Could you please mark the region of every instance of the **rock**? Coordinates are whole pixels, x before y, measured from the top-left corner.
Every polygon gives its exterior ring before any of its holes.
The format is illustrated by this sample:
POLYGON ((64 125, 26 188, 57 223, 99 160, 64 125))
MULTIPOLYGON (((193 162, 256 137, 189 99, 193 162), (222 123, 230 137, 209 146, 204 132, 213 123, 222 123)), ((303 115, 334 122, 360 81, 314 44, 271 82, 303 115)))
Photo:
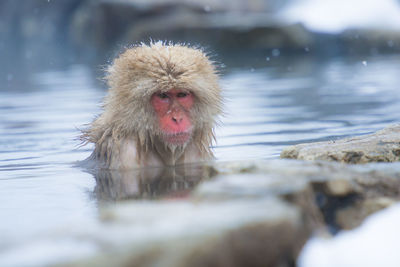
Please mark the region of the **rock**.
POLYGON ((268 266, 293 266, 302 247, 313 231, 327 229, 332 235, 343 229, 351 229, 360 225, 367 216, 394 203, 400 199, 400 164, 382 166, 368 165, 343 165, 338 163, 308 162, 285 160, 222 163, 217 163, 190 173, 179 170, 162 170, 146 173, 134 171, 129 175, 125 172, 122 176, 108 173, 97 178, 97 183, 101 182, 101 194, 97 193, 97 197, 104 198, 105 186, 112 194, 106 196, 106 200, 113 196, 126 196, 114 198, 118 201, 112 205, 100 206, 100 220, 90 232, 76 232, 67 236, 79 238, 92 243, 98 249, 94 255, 85 259, 70 262, 66 266, 268 266), (195 181, 183 187, 177 186, 176 181, 195 181), (131 198, 148 199, 149 194, 144 192, 152 192, 151 200, 125 200, 131 198), (127 188, 140 188, 133 194, 127 194, 127 188), (196 174, 205 175, 206 179, 197 180, 196 174), (186 192, 184 198, 176 198, 182 191, 186 192), (139 181, 139 187, 133 185, 134 181, 139 181), (135 180, 135 175, 139 175, 140 179, 135 180), (166 186, 160 187, 162 180, 166 186), (126 199, 121 203, 118 199, 126 199), (188 189, 193 191, 187 194, 188 189))
POLYGON ((274 12, 280 10, 283 5, 283 1, 270 0, 266 1, 253 0, 245 2, 237 0, 228 2, 224 0, 214 1, 205 0, 197 1, 170 0, 164 1, 142 1, 138 0, 104 1, 86 1, 75 12, 70 23, 69 38, 76 47, 83 51, 87 49, 89 54, 96 50, 97 56, 101 56, 106 51, 116 54, 124 47, 140 42, 154 40, 163 40, 186 43, 211 47, 212 52, 221 55, 229 60, 233 51, 248 52, 283 49, 303 51, 305 46, 310 46, 313 40, 311 35, 302 25, 296 24, 287 25, 279 21, 274 12))
POLYGON ((294 206, 272 198, 268 198, 260 201, 248 200, 244 201, 187 203, 178 202, 162 203, 155 205, 148 203, 131 203, 107 210, 106 222, 107 228, 114 228, 127 239, 132 241, 123 248, 119 247, 110 248, 105 256, 101 255, 75 265, 80 266, 92 265, 97 266, 189 266, 291 266, 310 233, 305 226, 302 219, 300 210, 294 206))
POLYGON ((341 229, 352 229, 360 225, 364 220, 368 216, 378 211, 390 206, 396 202, 392 199, 387 197, 380 197, 374 198, 366 199, 359 201, 354 205, 345 208, 338 211, 336 217, 336 224, 340 225, 341 229))
MULTIPOLYGON (((247 58, 253 52, 270 52, 274 49, 282 50, 283 54, 295 52, 304 56, 304 49, 311 51, 317 55, 331 55, 333 50, 342 55, 346 53, 368 55, 372 53, 395 53, 399 51, 397 44, 400 40, 400 36, 398 32, 385 29, 350 29, 336 35, 313 32, 307 29, 301 24, 289 22, 282 16, 282 10, 294 1, 288 0, 284 1, 270 0, 266 1, 254 0, 244 2, 239 0, 230 1, 222 0, 215 1, 205 0, 198 1, 176 0, 160 0, 154 1, 132 0, 121 0, 117 1, 104 0, 100 1, 85 1, 76 11, 72 19, 69 34, 71 40, 80 48, 91 47, 101 50, 119 50, 114 44, 127 45, 152 39, 168 40, 196 44, 201 44, 211 48, 227 60, 238 52, 242 53, 246 51, 247 58), (332 49, 325 49, 328 44, 332 49)), ((250 62, 254 64, 255 58, 250 62)))
POLYGON ((282 151, 281 158, 287 158, 305 160, 318 160, 335 161, 355 164, 359 163, 378 162, 391 162, 400 161, 400 125, 393 125, 373 134, 348 138, 340 140, 297 145, 289 147, 282 151))
POLYGON ((308 218, 308 222, 312 227, 324 225, 333 235, 342 229, 353 228, 361 224, 364 219, 370 214, 386 207, 391 203, 400 200, 400 163, 373 165, 345 165, 337 163, 320 162, 286 161, 275 160, 266 162, 230 163, 220 164, 215 167, 220 173, 215 179, 201 185, 194 193, 194 197, 202 199, 219 199, 259 197, 266 195, 274 195, 284 199, 301 208, 308 218), (347 214, 345 224, 341 213, 345 210, 353 207, 351 215, 347 214), (242 172, 247 169, 248 173, 242 172))
POLYGON ((348 180, 342 179, 340 179, 336 180, 326 181, 326 189, 328 194, 330 195, 339 196, 343 196, 348 195, 354 192, 352 186, 348 180))

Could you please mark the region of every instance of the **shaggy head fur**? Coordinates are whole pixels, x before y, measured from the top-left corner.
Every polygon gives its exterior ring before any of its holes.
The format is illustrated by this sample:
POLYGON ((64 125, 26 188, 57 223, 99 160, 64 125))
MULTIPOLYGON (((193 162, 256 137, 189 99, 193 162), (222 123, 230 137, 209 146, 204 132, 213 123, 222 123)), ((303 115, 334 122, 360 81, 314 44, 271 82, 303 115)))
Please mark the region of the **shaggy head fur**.
POLYGON ((147 45, 143 44, 133 48, 128 49, 118 57, 108 69, 106 79, 109 86, 109 92, 103 104, 104 111, 81 136, 84 141, 95 143, 97 148, 102 146, 104 141, 110 138, 115 142, 127 138, 135 138, 139 151, 147 151, 154 142, 153 137, 162 134, 157 124, 155 113, 150 104, 151 95, 159 91, 164 92, 174 88, 191 91, 195 98, 195 103, 191 113, 193 128, 192 142, 197 145, 201 153, 212 155, 209 147, 214 137, 213 129, 217 115, 221 113, 222 101, 217 72, 215 66, 201 50, 192 48, 182 45, 167 45, 160 42, 147 45))

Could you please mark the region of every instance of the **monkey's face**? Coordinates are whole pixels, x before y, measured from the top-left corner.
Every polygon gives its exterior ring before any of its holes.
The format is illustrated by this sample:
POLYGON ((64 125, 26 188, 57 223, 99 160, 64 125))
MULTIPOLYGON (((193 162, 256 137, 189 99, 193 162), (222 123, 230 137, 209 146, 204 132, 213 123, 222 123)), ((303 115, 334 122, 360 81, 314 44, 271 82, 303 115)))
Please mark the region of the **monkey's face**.
POLYGON ((161 132, 161 137, 163 141, 170 145, 184 145, 189 141, 192 135, 193 127, 190 115, 190 111, 194 104, 194 95, 188 91, 177 89, 172 89, 165 92, 159 92, 152 95, 151 100, 151 104, 156 114, 158 126, 161 132))

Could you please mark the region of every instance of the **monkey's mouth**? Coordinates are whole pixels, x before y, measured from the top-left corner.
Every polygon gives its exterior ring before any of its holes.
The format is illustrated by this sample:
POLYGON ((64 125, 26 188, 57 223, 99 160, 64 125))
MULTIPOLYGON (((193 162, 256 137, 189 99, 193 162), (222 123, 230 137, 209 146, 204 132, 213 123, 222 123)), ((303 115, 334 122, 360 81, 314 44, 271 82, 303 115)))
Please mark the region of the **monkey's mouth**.
POLYGON ((164 134, 163 137, 164 141, 170 144, 175 145, 182 145, 186 144, 189 140, 191 136, 191 133, 189 132, 180 132, 178 133, 168 134, 164 134))

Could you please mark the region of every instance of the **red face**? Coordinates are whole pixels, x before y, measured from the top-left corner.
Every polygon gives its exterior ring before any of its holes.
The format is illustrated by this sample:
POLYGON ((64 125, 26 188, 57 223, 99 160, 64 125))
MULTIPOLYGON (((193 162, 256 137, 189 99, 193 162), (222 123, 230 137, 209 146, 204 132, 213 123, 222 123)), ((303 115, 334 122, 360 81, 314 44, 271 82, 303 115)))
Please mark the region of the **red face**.
POLYGON ((171 89, 171 90, 154 94, 151 98, 151 104, 157 115, 159 126, 163 134, 164 141, 170 144, 177 145, 185 144, 190 138, 192 130, 192 124, 190 118, 190 109, 192 108, 194 101, 193 95, 188 91, 176 89, 171 89))

